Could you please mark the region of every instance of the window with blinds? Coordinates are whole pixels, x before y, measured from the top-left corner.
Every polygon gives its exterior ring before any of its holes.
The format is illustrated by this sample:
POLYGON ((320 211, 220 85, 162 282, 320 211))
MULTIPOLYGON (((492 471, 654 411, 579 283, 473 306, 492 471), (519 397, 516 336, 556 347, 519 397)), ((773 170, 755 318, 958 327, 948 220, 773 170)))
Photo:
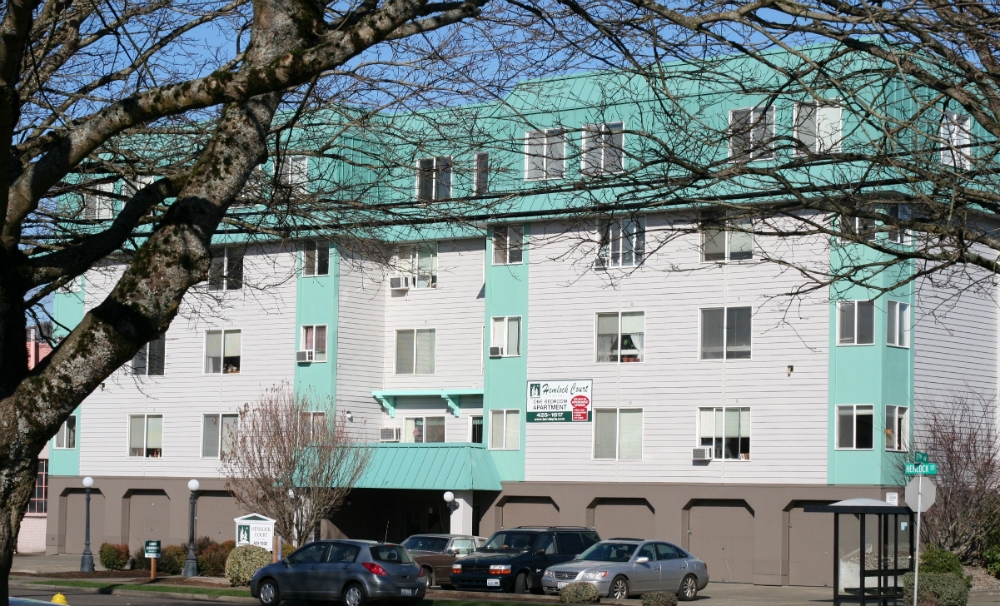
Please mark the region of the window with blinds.
POLYGON ((240 372, 241 364, 241 330, 212 330, 206 332, 205 359, 205 374, 235 374, 240 372))
POLYGON ((643 409, 595 409, 594 418, 594 451, 593 458, 598 459, 607 459, 631 460, 642 459, 642 441, 643 409))
POLYGON ((713 448, 713 459, 744 460, 750 460, 750 438, 751 428, 749 407, 737 408, 727 407, 699 408, 699 430, 700 446, 713 448))
POLYGON ((490 449, 503 450, 518 450, 520 446, 520 414, 518 410, 493 410, 490 414, 490 426, 489 430, 490 436, 490 449))
POLYGON ((491 347, 499 347, 501 352, 501 357, 513 357, 520 356, 521 326, 521 317, 492 317, 491 347))
POLYGON ((435 374, 435 329, 415 329, 413 330, 396 330, 395 374, 435 374))
POLYGON ((751 359, 752 323, 752 309, 748 307, 731 307, 727 308, 701 309, 701 359, 705 360, 718 359, 751 359))
POLYGON ((644 361, 644 312, 597 313, 597 329, 596 362, 622 363, 639 362, 644 361))
POLYGON ((203 416, 202 457, 207 458, 218 458, 232 452, 237 438, 238 414, 209 414, 203 416))
POLYGON ((164 375, 165 358, 165 335, 160 335, 141 347, 133 358, 131 365, 132 374, 142 376, 160 376, 164 375))
POLYGON ((796 148, 796 155, 806 155, 810 153, 835 153, 840 151, 842 137, 841 133, 842 127, 841 107, 836 100, 825 100, 803 103, 796 103, 795 108, 795 137, 800 144, 796 148))
POLYGON ((163 415, 130 415, 129 420, 129 457, 135 457, 158 458, 162 456, 163 440, 163 415))

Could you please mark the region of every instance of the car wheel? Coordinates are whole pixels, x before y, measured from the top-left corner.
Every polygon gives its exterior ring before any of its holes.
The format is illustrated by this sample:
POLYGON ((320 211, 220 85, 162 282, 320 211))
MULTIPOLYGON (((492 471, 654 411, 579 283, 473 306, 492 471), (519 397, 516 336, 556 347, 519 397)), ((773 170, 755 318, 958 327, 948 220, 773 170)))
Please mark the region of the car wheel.
POLYGON ((277 606, 280 601, 280 595, 278 587, 276 583, 273 579, 265 579, 260 584, 258 589, 259 599, 263 606, 277 606))
POLYGON ((352 583, 344 589, 341 601, 344 606, 364 606, 367 600, 363 587, 357 583, 352 583))
POLYGON ((680 591, 678 595, 679 599, 685 601, 691 601, 696 598, 698 590, 698 585, 696 577, 693 575, 687 575, 682 581, 680 591))
POLYGON ((434 572, 432 568, 428 566, 422 568, 427 579, 428 587, 429 588, 437 584, 436 583, 434 572))
POLYGON ((530 592, 530 580, 527 573, 521 572, 523 573, 518 574, 515 580, 514 587, 514 593, 518 594, 522 594, 530 592))
POLYGON ((618 576, 613 579, 609 591, 608 597, 614 599, 628 599, 629 595, 629 587, 628 580, 623 576, 618 576))

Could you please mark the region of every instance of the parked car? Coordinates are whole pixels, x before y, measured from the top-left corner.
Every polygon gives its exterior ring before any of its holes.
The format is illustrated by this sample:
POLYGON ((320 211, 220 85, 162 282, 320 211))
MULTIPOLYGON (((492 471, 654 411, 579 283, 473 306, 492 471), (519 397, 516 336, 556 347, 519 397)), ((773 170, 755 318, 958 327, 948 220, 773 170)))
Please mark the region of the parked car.
POLYGON ((486 542, 485 538, 468 535, 448 534, 421 534, 410 536, 401 543, 407 550, 415 561, 422 566, 427 577, 429 586, 438 585, 438 580, 443 584, 448 584, 452 566, 457 557, 467 555, 472 553, 486 542))
POLYGON ((482 547, 472 554, 455 560, 450 577, 451 584, 457 589, 525 593, 534 589, 541 590, 542 573, 550 566, 570 560, 600 540, 599 535, 592 529, 581 527, 520 527, 513 529, 504 529, 493 534, 482 547))
POLYGON ((261 568, 253 576, 250 583, 251 595, 259 599, 264 606, 274 606, 287 599, 339 601, 345 606, 363 606, 368 601, 389 600, 415 604, 425 597, 428 581, 422 569, 401 545, 357 540, 314 541, 297 550, 281 561, 261 568))
POLYGON ((545 593, 554 594, 567 584, 575 582, 587 582, 593 584, 601 594, 614 599, 624 599, 638 594, 656 591, 666 591, 677 593, 680 600, 695 600, 698 591, 705 588, 710 580, 706 563, 673 544, 663 541, 649 541, 637 539, 613 539, 595 544, 573 561, 549 567, 544 573, 542 584, 545 593))

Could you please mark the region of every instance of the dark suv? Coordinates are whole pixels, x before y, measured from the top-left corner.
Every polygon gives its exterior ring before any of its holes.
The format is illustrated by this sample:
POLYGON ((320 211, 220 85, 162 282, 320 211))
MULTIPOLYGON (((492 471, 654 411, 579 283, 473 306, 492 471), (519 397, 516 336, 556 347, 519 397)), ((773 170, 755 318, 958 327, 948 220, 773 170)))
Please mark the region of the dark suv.
POLYGON ((528 526, 501 530, 493 534, 484 545, 471 554, 456 560, 452 567, 450 582, 456 589, 522 593, 542 588, 542 576, 547 566, 571 560, 601 539, 594 529, 582 527, 542 527, 528 526))

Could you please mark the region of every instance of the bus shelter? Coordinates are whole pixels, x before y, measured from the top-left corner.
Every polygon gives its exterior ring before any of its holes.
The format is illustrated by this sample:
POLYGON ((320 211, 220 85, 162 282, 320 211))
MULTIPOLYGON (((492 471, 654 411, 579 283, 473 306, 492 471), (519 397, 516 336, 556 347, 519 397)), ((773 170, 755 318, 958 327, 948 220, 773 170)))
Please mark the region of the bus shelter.
POLYGON ((834 606, 849 604, 895 606, 903 604, 903 589, 902 574, 912 571, 914 559, 914 514, 908 507, 894 505, 874 499, 856 498, 825 505, 806 505, 805 512, 834 513, 834 606))

